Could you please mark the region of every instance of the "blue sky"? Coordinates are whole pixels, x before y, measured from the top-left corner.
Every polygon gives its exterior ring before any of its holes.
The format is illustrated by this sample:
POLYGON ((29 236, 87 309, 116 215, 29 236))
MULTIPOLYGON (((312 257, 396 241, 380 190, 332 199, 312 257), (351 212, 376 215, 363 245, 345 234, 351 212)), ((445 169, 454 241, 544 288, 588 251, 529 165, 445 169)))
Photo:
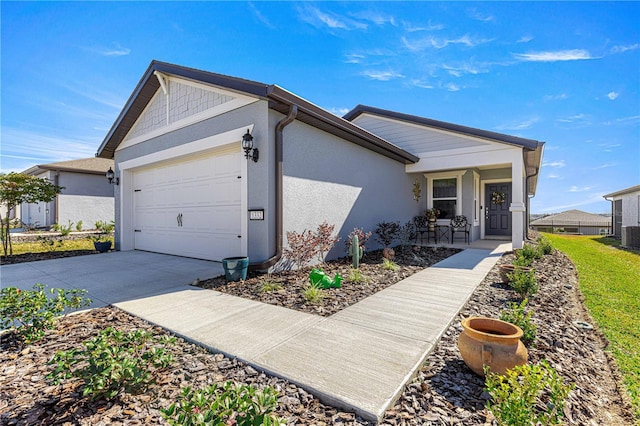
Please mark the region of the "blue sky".
POLYGON ((532 213, 548 213, 576 208, 593 212, 608 212, 611 206, 601 195, 640 183, 640 2, 554 2, 193 2, 1 2, 1 171, 21 171, 33 165, 92 156, 151 60, 155 59, 281 86, 341 116, 358 103, 547 142, 537 195, 532 201, 532 213))

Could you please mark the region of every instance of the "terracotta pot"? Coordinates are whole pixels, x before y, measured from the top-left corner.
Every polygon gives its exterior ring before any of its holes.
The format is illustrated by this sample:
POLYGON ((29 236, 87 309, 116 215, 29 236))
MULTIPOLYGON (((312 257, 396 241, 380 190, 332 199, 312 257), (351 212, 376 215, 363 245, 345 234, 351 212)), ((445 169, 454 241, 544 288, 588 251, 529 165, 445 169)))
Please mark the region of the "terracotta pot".
POLYGON ((511 264, 501 264, 503 265, 499 265, 499 269, 501 278, 503 283, 508 283, 508 278, 507 274, 513 273, 516 268, 517 268, 522 271, 527 273, 532 270, 531 269, 530 267, 518 266, 511 264))
POLYGON ((465 363, 476 374, 484 377, 483 365, 488 365, 491 371, 503 374, 509 369, 526 363, 528 359, 528 351, 520 340, 523 334, 522 330, 516 325, 496 319, 481 317, 472 317, 464 319, 461 323, 463 330, 458 339, 458 348, 465 363))

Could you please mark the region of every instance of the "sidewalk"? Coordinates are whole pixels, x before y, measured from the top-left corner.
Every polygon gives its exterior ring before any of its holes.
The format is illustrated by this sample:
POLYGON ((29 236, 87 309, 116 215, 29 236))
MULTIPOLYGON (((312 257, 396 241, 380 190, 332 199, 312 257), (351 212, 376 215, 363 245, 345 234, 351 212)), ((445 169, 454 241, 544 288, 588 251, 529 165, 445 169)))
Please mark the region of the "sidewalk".
POLYGON ((174 332, 189 340, 244 361, 270 373, 284 378, 304 388, 329 404, 354 411, 367 420, 378 421, 401 392, 406 382, 411 378, 478 285, 500 257, 511 245, 496 245, 497 249, 483 248, 469 248, 386 289, 330 317, 326 318, 248 300, 210 290, 193 288, 115 303, 117 307, 174 332))

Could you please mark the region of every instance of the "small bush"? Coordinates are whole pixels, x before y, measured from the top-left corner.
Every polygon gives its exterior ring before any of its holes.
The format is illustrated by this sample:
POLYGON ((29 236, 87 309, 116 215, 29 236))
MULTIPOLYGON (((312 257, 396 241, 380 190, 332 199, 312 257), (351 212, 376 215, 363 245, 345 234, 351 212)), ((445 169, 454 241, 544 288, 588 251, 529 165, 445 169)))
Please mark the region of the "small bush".
POLYGON ((305 267, 315 256, 317 252, 317 248, 316 236, 310 231, 303 231, 301 234, 293 231, 287 231, 286 234, 288 244, 288 248, 284 249, 285 256, 299 268, 305 267))
POLYGON ((521 300, 528 298, 534 295, 538 292, 538 285, 534 270, 526 272, 517 267, 513 273, 507 274, 509 286, 519 295, 521 300))
POLYGON ((269 277, 263 281, 262 285, 260 289, 262 293, 281 290, 283 287, 281 283, 277 281, 272 279, 269 277))
POLYGON ((0 292, 0 329, 6 329, 15 328, 17 333, 26 343, 30 343, 43 337, 47 329, 52 329, 55 323, 56 318, 68 309, 77 309, 88 306, 92 303, 91 299, 85 298, 86 290, 76 289, 71 290, 56 288, 47 289, 41 284, 35 284, 32 290, 21 290, 15 287, 5 287, 0 292))
POLYGON ((36 238, 37 240, 44 249, 49 252, 53 252, 57 250, 57 249, 61 249, 64 245, 64 240, 61 238, 55 238, 49 235, 38 235, 36 238))
POLYGON ((540 259, 542 257, 542 253, 539 251, 538 247, 530 244, 525 244, 523 248, 517 251, 518 257, 523 257, 531 262, 536 259, 540 259))
POLYGON ((325 293, 323 289, 318 286, 316 286, 309 284, 303 291, 303 295, 306 300, 311 303, 320 303, 325 296, 325 293))
POLYGON ((376 240, 380 243, 386 248, 398 237, 400 226, 398 222, 382 222, 377 224, 377 227, 375 231, 376 235, 377 235, 376 240))
POLYGON ((339 241, 339 237, 333 235, 335 225, 329 225, 326 221, 318 226, 315 237, 316 241, 316 251, 320 262, 323 263, 327 254, 335 245, 339 241))
POLYGON ((134 330, 126 334, 111 327, 101 331, 99 335, 85 342, 83 350, 73 349, 56 353, 49 363, 55 365, 55 369, 47 377, 56 385, 64 379, 77 378, 84 382, 83 396, 89 395, 93 398, 104 397, 108 399, 115 397, 123 390, 130 393, 139 393, 148 387, 152 383, 159 370, 163 369, 169 366, 173 360, 171 354, 164 348, 176 340, 167 336, 155 337, 145 330, 134 330))
POLYGON ((532 261, 524 257, 515 255, 517 256, 516 257, 512 263, 514 266, 529 267, 531 266, 532 262, 532 261))
POLYGON ((353 236, 357 234, 360 247, 365 251, 366 247, 365 246, 367 241, 371 236, 373 232, 364 232, 363 228, 354 228, 350 233, 348 237, 345 241, 345 249, 346 253, 350 253, 350 249, 352 244, 353 236))
POLYGON ((508 309, 501 312, 499 319, 516 325, 523 330, 523 336, 520 340, 527 346, 529 346, 535 342, 537 328, 531 319, 533 311, 527 311, 525 308, 529 299, 525 299, 519 304, 512 302, 508 303, 508 309))
POLYGON ((193 390, 189 387, 182 389, 178 402, 165 409, 160 409, 161 415, 171 426, 212 425, 232 425, 242 426, 269 425, 278 426, 287 422, 275 416, 273 412, 277 406, 278 395, 276 390, 268 386, 261 391, 250 385, 241 385, 228 381, 220 386, 214 384, 204 389, 193 390))
POLYGON ((399 242, 401 250, 405 252, 415 242, 416 238, 416 229, 414 224, 410 220, 404 224, 405 225, 400 226, 397 234, 397 238, 399 242))
POLYGON ((368 282, 369 278, 364 275, 360 269, 355 268, 351 268, 348 276, 347 281, 355 283, 361 283, 368 282))
POLYGON ((537 240, 538 244, 538 251, 544 255, 548 255, 553 253, 554 248, 550 240, 547 238, 543 236, 539 236, 537 240))
POLYGON ((385 258, 383 258, 382 269, 387 270, 393 271, 397 271, 399 268, 399 267, 396 263, 389 259, 385 258))
POLYGON ((485 389, 492 399, 487 401, 486 408, 493 413, 499 425, 538 425, 559 424, 564 416, 563 412, 565 401, 573 386, 565 385, 555 370, 544 359, 537 365, 521 365, 507 371, 505 375, 490 372, 487 366, 485 369, 486 380, 485 389))
POLYGON ((80 220, 76 223, 75 227, 76 231, 80 232, 81 231, 83 230, 83 222, 84 221, 80 220))

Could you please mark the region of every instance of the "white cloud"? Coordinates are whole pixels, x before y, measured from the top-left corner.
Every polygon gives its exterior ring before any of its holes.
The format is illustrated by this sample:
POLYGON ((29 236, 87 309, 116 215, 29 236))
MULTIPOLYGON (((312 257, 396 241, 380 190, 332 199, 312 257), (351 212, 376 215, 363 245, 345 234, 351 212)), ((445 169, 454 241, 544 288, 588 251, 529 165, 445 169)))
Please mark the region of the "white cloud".
POLYGON ((566 166, 565 161, 563 160, 558 160, 560 161, 548 162, 543 163, 543 167, 547 167, 562 168, 566 166))
POLYGON ((614 148, 617 148, 623 145, 621 144, 599 144, 598 146, 602 147, 603 148, 602 151, 605 152, 613 152, 614 150, 614 148))
POLYGON ((350 111, 350 109, 349 108, 339 107, 331 107, 326 109, 333 114, 341 117, 345 115, 346 113, 350 111))
POLYGON ((408 32, 431 31, 441 30, 446 27, 442 24, 433 24, 430 19, 426 26, 417 26, 413 24, 403 21, 402 24, 404 29, 408 32))
POLYGON ((495 127, 498 130, 523 130, 529 128, 539 121, 539 117, 534 117, 521 121, 514 122, 500 125, 495 127))
POLYGON ((602 203, 606 201, 602 197, 603 194, 597 193, 599 194, 591 194, 583 199, 574 203, 549 207, 541 209, 542 212, 548 212, 563 211, 577 207, 583 206, 596 203, 602 203))
POLYGON ((527 43, 534 39, 534 37, 527 35, 523 36, 515 43, 527 43))
POLYGON ((458 77, 467 74, 475 75, 488 72, 488 67, 484 64, 477 64, 468 62, 454 65, 443 64, 442 67, 445 70, 451 75, 458 77))
POLYGON ((619 97, 619 93, 615 92, 616 91, 612 91, 608 93, 607 96, 610 100, 614 100, 619 97))
POLYGON ((599 170, 616 166, 616 163, 610 162, 606 163, 604 163, 600 165, 593 168, 591 169, 594 170, 599 170))
POLYGON ((561 176, 557 174, 552 173, 548 175, 547 174, 547 178, 552 179, 562 179, 562 177, 561 176))
POLYGON ((276 28, 268 19, 264 14, 257 9, 253 3, 254 2, 249 2, 248 5, 251 11, 254 15, 258 21, 262 22, 267 28, 274 29, 276 28))
POLYGON ((453 83, 449 83, 445 85, 444 84, 444 88, 449 91, 460 91, 462 87, 453 83))
POLYGON ((402 74, 394 71, 367 70, 366 70, 360 74, 374 80, 384 81, 388 81, 394 79, 401 78, 405 77, 402 74))
POLYGON ((310 24, 317 28, 327 27, 330 29, 352 30, 357 29, 366 29, 368 25, 334 13, 326 12, 322 11, 318 8, 307 4, 303 7, 298 7, 298 13, 301 20, 310 24))
POLYGON ((479 12, 477 9, 473 8, 472 9, 468 9, 467 12, 468 16, 472 19, 484 22, 489 22, 494 20, 495 19, 493 15, 483 14, 485 13, 479 12))
POLYGON ((591 187, 578 187, 574 185, 569 188, 568 192, 582 192, 589 191, 593 188, 591 187))
POLYGON ((358 19, 365 20, 373 23, 377 25, 383 25, 388 23, 393 26, 397 26, 394 16, 384 14, 374 11, 360 11, 362 12, 357 12, 350 15, 358 19))
POLYGON ((412 79, 410 82, 410 84, 416 87, 426 89, 432 89, 435 87, 423 80, 417 79, 412 79))
POLYGON ((560 93, 562 94, 550 95, 545 95, 543 98, 544 101, 548 101, 563 100, 567 99, 569 97, 564 93, 560 93))
POLYGON ((640 48, 640 44, 636 43, 636 44, 624 46, 615 46, 610 49, 611 53, 623 53, 627 51, 631 51, 640 48))
POLYGON ((349 54, 345 54, 345 63, 353 64, 357 64, 362 63, 362 62, 366 57, 366 56, 362 54, 350 53, 349 54))
POLYGON ((480 39, 472 37, 468 35, 464 35, 460 37, 452 39, 446 38, 439 38, 431 36, 415 40, 409 40, 405 37, 400 38, 402 42, 407 49, 411 51, 421 51, 429 48, 442 49, 450 45, 459 44, 472 47, 492 41, 491 39, 480 39))
POLYGON ((114 42, 114 47, 105 47, 101 46, 95 47, 90 47, 86 49, 90 51, 98 54, 104 56, 125 56, 130 54, 131 49, 122 46, 114 42))
POLYGON ((571 50, 550 51, 542 52, 534 52, 519 54, 512 54, 517 60, 528 62, 550 62, 563 61, 582 60, 595 59, 587 50, 581 49, 575 49, 571 50))

